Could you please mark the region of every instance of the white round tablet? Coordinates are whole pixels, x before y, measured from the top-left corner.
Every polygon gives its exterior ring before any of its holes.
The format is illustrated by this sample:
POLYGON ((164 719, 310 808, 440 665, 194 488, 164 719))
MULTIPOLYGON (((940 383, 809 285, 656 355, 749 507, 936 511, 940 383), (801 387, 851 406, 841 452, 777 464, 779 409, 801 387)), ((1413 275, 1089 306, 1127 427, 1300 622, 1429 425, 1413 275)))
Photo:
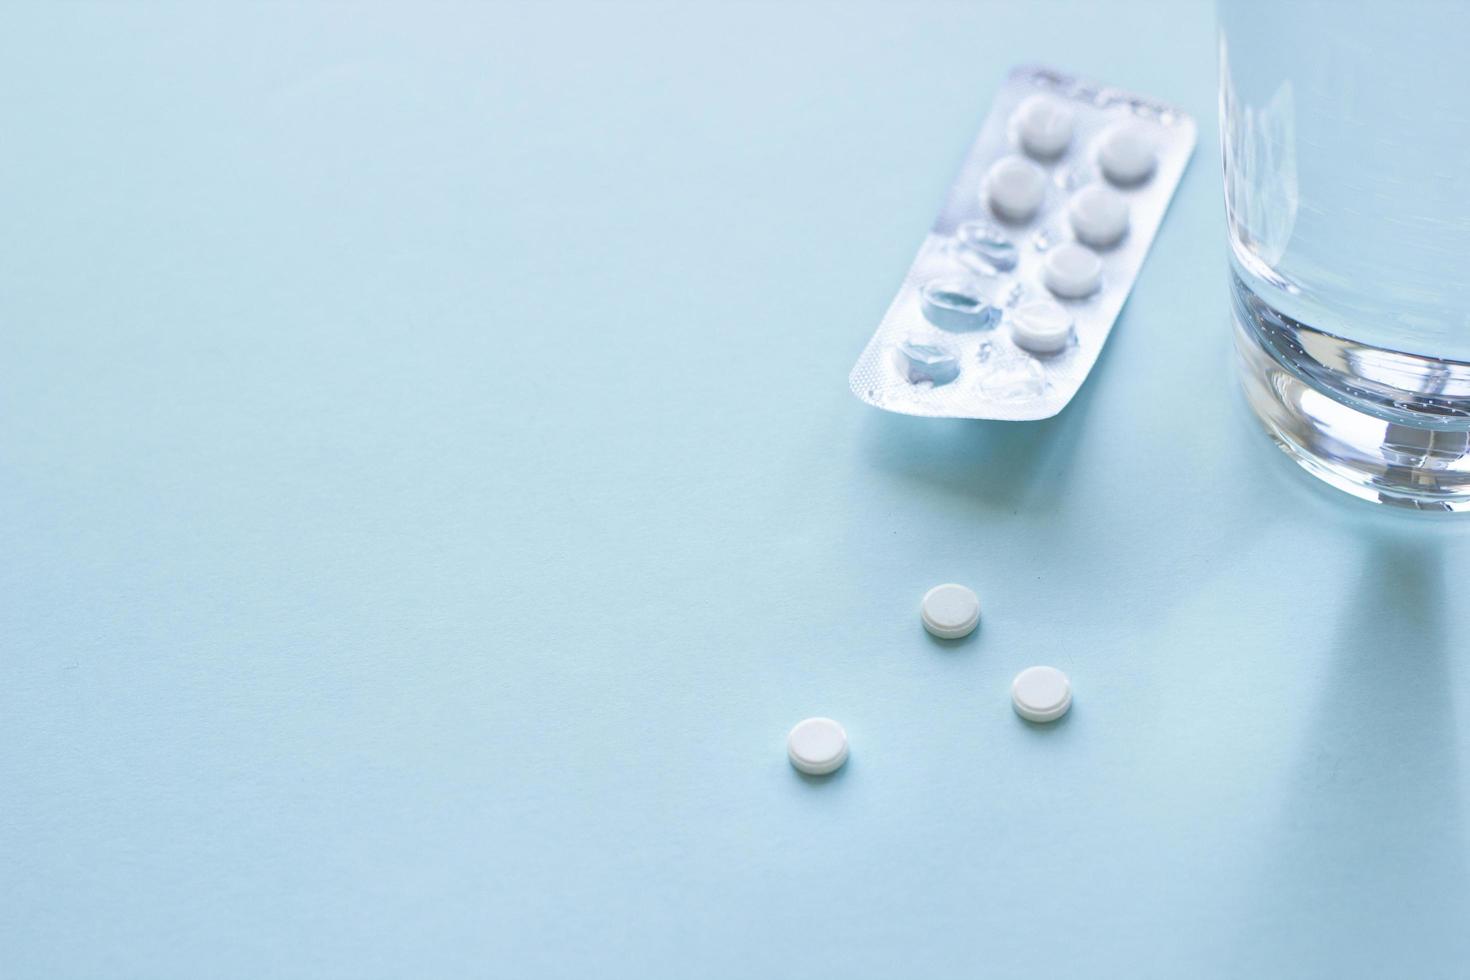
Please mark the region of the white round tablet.
POLYGON ((921 619, 926 630, 934 636, 944 639, 957 639, 965 636, 974 630, 980 620, 980 602, 974 591, 960 584, 943 584, 928 590, 921 603, 921 619))
POLYGON ((1014 710, 1024 719, 1035 722, 1049 722, 1058 719, 1068 711, 1072 698, 1070 683, 1064 672, 1049 666, 1034 666, 1023 671, 1014 678, 1011 691, 1014 710))
POLYGON ((1046 174, 1033 162, 1021 156, 1013 154, 1000 158, 990 168, 984 180, 985 195, 993 211, 1002 218, 1014 222, 1023 222, 1033 216, 1041 204, 1045 193, 1046 174))
POLYGON ((1071 109, 1055 97, 1040 93, 1029 96, 1020 103, 1012 117, 1021 146, 1031 155, 1041 159, 1053 159, 1066 148, 1072 138, 1074 117, 1071 109))
POLYGON ((1021 305, 1012 312, 1009 321, 1011 336, 1015 343, 1023 349, 1036 354, 1054 354, 1065 348, 1073 333, 1073 319, 1066 309, 1052 300, 1038 299, 1021 305))
POLYGON ((811 775, 824 775, 835 771, 845 763, 848 755, 848 741, 846 733, 840 724, 830 718, 814 717, 799 722, 790 732, 787 739, 787 749, 791 764, 801 772, 811 775))
POLYGON ((1044 261, 1043 278, 1046 287, 1054 294, 1063 298, 1076 299, 1085 297, 1096 291, 1100 283, 1102 264, 1098 256, 1086 246, 1068 242, 1057 246, 1048 252, 1044 261))
POLYGON ((1097 161, 1107 178, 1117 184, 1126 185, 1138 183, 1148 177, 1154 170, 1156 157, 1153 139, 1149 132, 1137 123, 1124 122, 1114 124, 1100 135, 1097 150, 1097 161))
POLYGON ((1103 184, 1093 183, 1082 188, 1073 195, 1068 205, 1069 222, 1078 240, 1095 248, 1105 248, 1114 244, 1124 235, 1129 225, 1128 206, 1122 195, 1103 184))
POLYGON ((1012 270, 1017 264, 1019 256, 1017 247, 1003 231, 987 221, 967 221, 958 226, 955 231, 957 257, 967 266, 978 267, 983 274, 1012 270))

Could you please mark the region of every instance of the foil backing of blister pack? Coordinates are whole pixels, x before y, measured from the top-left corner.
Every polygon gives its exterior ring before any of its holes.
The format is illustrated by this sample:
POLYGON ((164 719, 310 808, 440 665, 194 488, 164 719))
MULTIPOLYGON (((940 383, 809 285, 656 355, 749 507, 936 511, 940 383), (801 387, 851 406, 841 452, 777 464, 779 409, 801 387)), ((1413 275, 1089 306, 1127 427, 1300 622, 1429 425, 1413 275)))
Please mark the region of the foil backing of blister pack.
POLYGON ((885 410, 919 416, 1027 420, 1050 418, 1066 406, 1089 375, 1130 291, 1195 144, 1196 123, 1178 107, 1045 68, 1027 67, 1013 71, 1003 86, 899 292, 851 372, 849 386, 860 399, 885 410), (1038 208, 1023 220, 1003 216, 996 202, 1015 199, 987 190, 998 160, 1018 155, 1041 169, 1045 179, 1038 208), (1099 247, 1094 204, 1116 205, 1118 197, 1127 205, 1127 229, 1115 243, 1099 247), (1024 103, 1029 110, 1061 107, 1072 114, 1070 137, 1060 151, 1046 155, 1049 118, 1018 114, 1024 103), (1152 148, 1152 166, 1141 179, 1127 173, 1132 163, 1118 152, 1120 136, 1152 148), (1073 299, 1067 259, 1081 260, 1084 275, 1097 270, 1087 253, 1095 254, 1101 271, 1095 291, 1073 299), (1057 306, 1071 318, 1071 330, 1057 340, 1057 306), (1094 243, 1081 251, 1079 237, 1094 243))

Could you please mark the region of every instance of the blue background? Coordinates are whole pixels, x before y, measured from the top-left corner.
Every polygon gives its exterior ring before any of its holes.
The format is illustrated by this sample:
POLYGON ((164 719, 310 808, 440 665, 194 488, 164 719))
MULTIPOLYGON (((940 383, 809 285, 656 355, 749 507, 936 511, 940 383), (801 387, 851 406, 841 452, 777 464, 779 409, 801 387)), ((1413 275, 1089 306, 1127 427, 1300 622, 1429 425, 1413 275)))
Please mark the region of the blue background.
POLYGON ((1470 670, 1458 593, 1470 525, 1387 512, 1319 488, 1266 441, 1243 406, 1231 373, 1215 122, 1213 12, 1204 4, 550 4, 535 6, 9 7, 0 48, 0 975, 10 978, 127 977, 1463 976, 1470 964, 1464 761, 1470 670), (1201 143, 1102 361, 1072 406, 1045 423, 961 423, 888 416, 849 395, 845 375, 896 288, 1007 68, 1045 62, 1183 104, 1201 121, 1201 143), (846 724, 853 757, 835 778, 802 779, 783 756, 786 729, 815 713, 846 724), (1072 715, 1051 728, 1025 725, 1007 703, 1010 677, 1035 662, 1065 668, 1077 693, 1072 715), (977 588, 986 618, 970 640, 941 644, 919 629, 919 596, 949 579, 977 588))

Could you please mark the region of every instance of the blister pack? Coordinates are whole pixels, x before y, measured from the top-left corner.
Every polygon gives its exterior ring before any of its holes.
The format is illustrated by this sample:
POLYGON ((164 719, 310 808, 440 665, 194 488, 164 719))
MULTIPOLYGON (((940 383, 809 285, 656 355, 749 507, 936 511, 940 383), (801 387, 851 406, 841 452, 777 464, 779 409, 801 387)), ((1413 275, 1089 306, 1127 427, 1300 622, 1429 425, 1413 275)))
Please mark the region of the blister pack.
POLYGON ((1196 127, 1189 115, 1161 102, 1043 68, 1027 67, 1011 72, 895 299, 850 374, 850 388, 863 401, 890 411, 919 416, 1027 420, 1050 418, 1066 406, 1089 374, 1126 299, 1194 146, 1196 127))

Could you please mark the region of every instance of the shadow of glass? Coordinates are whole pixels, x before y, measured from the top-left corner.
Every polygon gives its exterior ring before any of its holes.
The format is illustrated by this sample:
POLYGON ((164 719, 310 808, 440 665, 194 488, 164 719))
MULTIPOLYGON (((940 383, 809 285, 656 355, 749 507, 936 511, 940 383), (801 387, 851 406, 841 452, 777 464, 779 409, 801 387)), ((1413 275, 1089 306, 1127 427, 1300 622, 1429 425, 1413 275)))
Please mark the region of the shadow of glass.
POLYGON ((1270 967, 1290 975, 1308 975, 1322 964, 1360 957, 1364 975, 1449 975, 1470 951, 1470 932, 1464 928, 1463 911, 1470 903, 1470 885, 1460 791, 1465 779, 1458 750, 1451 660, 1459 646, 1447 620, 1452 600, 1443 560, 1452 540, 1400 527, 1395 534, 1373 533, 1355 593, 1339 599, 1347 613, 1333 639, 1331 666, 1295 764, 1282 775, 1281 805, 1247 900, 1254 906, 1241 917, 1253 930, 1247 940, 1232 944, 1245 970, 1270 967))

